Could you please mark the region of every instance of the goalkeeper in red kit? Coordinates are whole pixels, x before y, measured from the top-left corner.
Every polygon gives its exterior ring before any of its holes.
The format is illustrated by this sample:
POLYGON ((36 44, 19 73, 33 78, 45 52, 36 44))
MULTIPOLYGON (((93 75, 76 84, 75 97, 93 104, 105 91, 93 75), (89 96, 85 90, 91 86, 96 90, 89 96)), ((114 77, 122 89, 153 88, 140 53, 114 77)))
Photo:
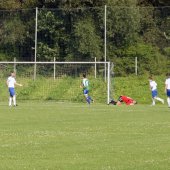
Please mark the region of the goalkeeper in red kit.
POLYGON ((124 95, 120 96, 119 97, 117 102, 112 100, 110 103, 111 104, 117 105, 121 105, 121 103, 125 103, 127 105, 134 105, 138 103, 133 99, 127 96, 122 96, 124 95))
POLYGON ((118 100, 117 105, 121 105, 122 101, 123 102, 127 105, 132 105, 137 104, 137 102, 131 98, 126 96, 120 96, 118 100))

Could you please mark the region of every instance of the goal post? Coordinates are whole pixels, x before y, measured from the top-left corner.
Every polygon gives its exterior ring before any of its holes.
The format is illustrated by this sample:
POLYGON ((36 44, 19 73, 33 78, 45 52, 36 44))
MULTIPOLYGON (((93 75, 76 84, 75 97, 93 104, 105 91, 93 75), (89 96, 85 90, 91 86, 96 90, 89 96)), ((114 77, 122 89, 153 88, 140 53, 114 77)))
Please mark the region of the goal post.
POLYGON ((26 85, 17 89, 18 95, 18 99, 32 100, 34 99, 39 100, 44 99, 42 100, 73 101, 79 102, 84 101, 83 99, 82 90, 80 89, 80 85, 82 78, 82 74, 86 73, 91 85, 91 90, 92 96, 96 102, 104 102, 108 104, 110 100, 111 96, 111 66, 110 62, 79 62, 81 61, 75 62, 60 62, 53 60, 55 61, 45 62, 41 62, 17 61, 15 60, 10 62, 6 61, 0 62, 0 78, 3 82, 5 80, 11 71, 15 70, 17 73, 17 80, 23 82, 21 83, 26 85), (105 81, 105 64, 107 67, 107 78, 105 81), (34 67, 36 63, 36 73, 34 67), (35 73, 36 75, 36 81, 34 78, 35 73))

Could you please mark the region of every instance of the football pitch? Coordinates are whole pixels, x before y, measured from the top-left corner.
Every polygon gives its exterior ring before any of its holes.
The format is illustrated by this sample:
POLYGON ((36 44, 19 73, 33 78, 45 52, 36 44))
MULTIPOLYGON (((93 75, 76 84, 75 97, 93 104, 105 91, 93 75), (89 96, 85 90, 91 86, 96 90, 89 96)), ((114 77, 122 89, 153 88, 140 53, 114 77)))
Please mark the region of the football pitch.
POLYGON ((115 106, 93 103, 90 108, 86 104, 68 103, 44 102, 19 102, 19 107, 8 108, 7 103, 0 103, 0 169, 5 170, 91 170, 167 170, 170 166, 170 109, 166 105, 158 105, 154 107, 147 105, 125 106, 115 106))

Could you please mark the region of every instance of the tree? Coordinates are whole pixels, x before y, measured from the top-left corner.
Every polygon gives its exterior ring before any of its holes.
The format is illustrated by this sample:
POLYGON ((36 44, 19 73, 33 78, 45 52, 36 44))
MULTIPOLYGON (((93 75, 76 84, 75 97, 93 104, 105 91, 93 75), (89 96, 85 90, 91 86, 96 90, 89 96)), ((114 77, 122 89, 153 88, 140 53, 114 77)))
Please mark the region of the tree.
POLYGON ((111 1, 108 7, 107 12, 108 10, 107 17, 107 35, 110 47, 111 46, 113 46, 117 48, 124 46, 129 46, 127 45, 132 44, 136 41, 140 26, 140 13, 138 8, 136 8, 136 2, 134 1, 129 0, 125 2, 123 1, 115 1, 113 2, 111 1), (121 4, 122 6, 119 5, 121 4))
POLYGON ((17 0, 7 0, 3 1, 5 0, 0 0, 0 9, 17 9, 21 7, 21 2, 17 0))
POLYGON ((92 60, 90 59, 94 60, 95 57, 99 59, 103 58, 102 57, 101 47, 102 45, 101 39, 98 34, 97 36, 97 31, 95 28, 94 22, 93 21, 90 17, 83 20, 79 20, 74 26, 75 40, 75 47, 81 55, 80 54, 80 58, 82 55, 84 59, 87 58, 85 59, 92 60))
POLYGON ((19 57, 20 55, 20 51, 21 47, 24 42, 26 33, 26 28, 24 24, 22 22, 17 16, 16 18, 12 19, 13 20, 9 19, 4 20, 1 28, 0 29, 0 38, 1 36, 0 44, 1 48, 3 47, 7 49, 8 49, 7 52, 9 54, 13 57, 19 57))
POLYGON ((55 12, 45 10, 41 10, 39 13, 38 22, 38 53, 37 57, 41 60, 53 60, 54 57, 56 57, 56 59, 59 59, 60 48, 59 45, 61 38, 62 40, 63 25, 62 21, 53 13, 55 12))

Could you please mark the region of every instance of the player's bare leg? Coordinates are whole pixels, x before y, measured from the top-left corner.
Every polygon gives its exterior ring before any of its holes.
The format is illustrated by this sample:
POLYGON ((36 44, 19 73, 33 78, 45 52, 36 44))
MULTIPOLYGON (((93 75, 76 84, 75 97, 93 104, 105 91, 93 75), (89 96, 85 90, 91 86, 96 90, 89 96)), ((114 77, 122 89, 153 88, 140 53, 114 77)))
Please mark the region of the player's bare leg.
POLYGON ((12 106, 12 97, 10 95, 9 100, 9 106, 12 106))
POLYGON ((158 97, 155 97, 155 99, 161 102, 163 103, 161 104, 164 104, 164 100, 158 97))
POLYGON ((170 97, 167 98, 168 107, 170 108, 170 97))
POLYGON ((13 103, 15 107, 16 105, 16 96, 14 95, 12 99, 13 99, 13 103))
POLYGON ((155 106, 155 98, 152 98, 152 102, 151 106, 155 106))

